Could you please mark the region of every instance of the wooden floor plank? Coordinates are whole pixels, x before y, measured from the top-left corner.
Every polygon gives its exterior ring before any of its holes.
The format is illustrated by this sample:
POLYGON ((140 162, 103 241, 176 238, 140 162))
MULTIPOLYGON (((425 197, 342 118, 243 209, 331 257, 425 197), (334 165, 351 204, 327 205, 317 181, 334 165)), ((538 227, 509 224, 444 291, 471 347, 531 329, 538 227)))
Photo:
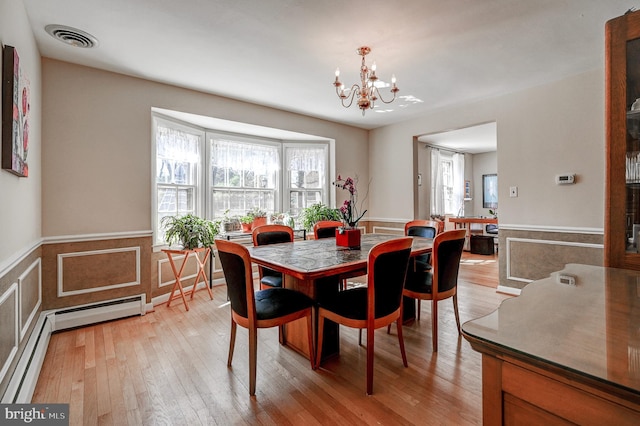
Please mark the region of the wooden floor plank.
MULTIPOLYGON (((232 369, 226 366, 229 340, 230 316, 225 287, 215 287, 213 302, 206 293, 196 294, 187 313, 179 304, 168 308, 163 305, 148 314, 53 334, 33 398, 34 403, 70 402, 71 424, 126 425, 150 424, 184 425, 296 425, 300 424, 365 425, 378 423, 388 425, 433 424, 481 425, 481 358, 457 332, 451 300, 441 301, 439 307, 439 353, 432 353, 430 302, 421 303, 421 320, 403 328, 409 368, 403 367, 399 351, 396 331, 377 330, 375 336, 374 395, 365 396, 366 347, 358 345, 358 331, 341 327, 341 355, 325 362, 319 370, 311 370, 307 359, 278 343, 278 329, 259 330, 257 385, 256 398, 248 395, 248 333, 239 327, 232 369)), ((496 293, 498 278, 497 256, 481 256, 464 253, 459 282, 459 308, 462 322, 490 313, 508 296, 496 293)))

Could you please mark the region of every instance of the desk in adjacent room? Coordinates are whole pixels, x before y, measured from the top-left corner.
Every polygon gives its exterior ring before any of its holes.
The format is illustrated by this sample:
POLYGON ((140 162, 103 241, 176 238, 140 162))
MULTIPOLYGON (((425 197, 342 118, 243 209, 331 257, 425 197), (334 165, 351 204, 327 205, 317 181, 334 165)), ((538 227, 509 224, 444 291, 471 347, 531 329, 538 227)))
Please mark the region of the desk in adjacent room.
POLYGON ((481 224, 484 226, 487 224, 498 224, 498 218, 466 217, 449 217, 448 220, 455 225, 456 228, 462 228, 466 229, 466 234, 465 239, 464 250, 469 251, 470 247, 471 225, 474 224, 481 224))

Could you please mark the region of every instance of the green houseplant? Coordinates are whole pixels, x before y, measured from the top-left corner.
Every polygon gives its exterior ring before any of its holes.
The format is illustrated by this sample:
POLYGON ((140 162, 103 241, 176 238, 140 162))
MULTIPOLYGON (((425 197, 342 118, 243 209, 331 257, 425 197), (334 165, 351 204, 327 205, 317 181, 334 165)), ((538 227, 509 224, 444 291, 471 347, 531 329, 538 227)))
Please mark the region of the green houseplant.
POLYGON ((247 212, 247 216, 248 216, 253 218, 252 225, 254 228, 258 226, 265 225, 267 222, 267 212, 263 210, 256 206, 247 212))
POLYGON ((242 228, 243 232, 249 232, 251 231, 251 227, 254 219, 253 216, 247 215, 246 215, 239 218, 242 228))
POLYGON ((184 249, 191 250, 200 247, 209 247, 214 245, 215 238, 219 231, 220 221, 211 221, 191 214, 181 215, 163 217, 161 224, 164 229, 166 241, 170 244, 178 243, 182 245, 184 249))
POLYGON ((312 229, 315 223, 322 220, 332 220, 341 221, 342 218, 338 209, 328 207, 328 206, 322 203, 316 203, 302 210, 299 216, 300 222, 304 228, 308 231, 312 229))

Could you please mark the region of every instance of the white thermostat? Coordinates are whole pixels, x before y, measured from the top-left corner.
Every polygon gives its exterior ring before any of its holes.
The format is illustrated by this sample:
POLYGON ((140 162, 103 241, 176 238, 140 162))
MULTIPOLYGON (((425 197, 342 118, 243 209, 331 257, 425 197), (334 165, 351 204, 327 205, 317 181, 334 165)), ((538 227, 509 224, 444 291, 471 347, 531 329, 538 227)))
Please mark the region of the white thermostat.
POLYGON ((562 174, 560 175, 556 175, 555 180, 556 184, 560 185, 563 184, 574 184, 575 182, 575 174, 562 174))
POLYGON ((576 286, 576 276, 569 274, 559 274, 557 277, 557 282, 560 284, 568 285, 572 286, 576 286))

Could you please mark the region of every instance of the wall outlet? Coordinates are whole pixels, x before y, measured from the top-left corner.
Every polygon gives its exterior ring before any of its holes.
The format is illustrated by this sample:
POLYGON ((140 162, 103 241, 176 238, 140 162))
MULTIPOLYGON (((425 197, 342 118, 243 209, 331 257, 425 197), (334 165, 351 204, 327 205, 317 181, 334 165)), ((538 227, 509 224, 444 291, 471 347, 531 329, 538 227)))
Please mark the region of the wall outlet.
POLYGON ((517 186, 511 186, 509 189, 509 196, 513 198, 514 197, 518 197, 518 190, 517 186))

